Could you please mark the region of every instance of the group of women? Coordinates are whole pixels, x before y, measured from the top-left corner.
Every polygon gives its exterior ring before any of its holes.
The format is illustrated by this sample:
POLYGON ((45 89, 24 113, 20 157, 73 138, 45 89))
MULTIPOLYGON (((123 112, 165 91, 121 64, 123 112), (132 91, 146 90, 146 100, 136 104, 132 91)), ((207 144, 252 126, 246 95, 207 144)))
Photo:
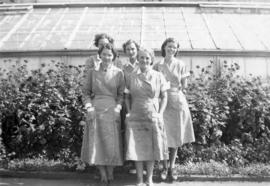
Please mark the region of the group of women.
POLYGON ((195 141, 191 117, 187 102, 183 91, 187 85, 187 78, 189 75, 183 62, 175 58, 179 49, 179 43, 173 38, 169 38, 165 40, 161 47, 163 60, 158 62, 154 61, 154 54, 151 50, 141 47, 134 40, 129 40, 123 44, 123 51, 128 55, 128 61, 123 63, 119 60, 114 46, 114 40, 106 34, 97 34, 94 43, 98 50, 98 54, 89 58, 86 62, 85 73, 85 80, 83 88, 83 101, 87 111, 86 124, 84 130, 83 142, 81 152, 81 160, 89 164, 97 166, 100 172, 101 182, 108 183, 114 179, 113 174, 114 167, 123 165, 123 160, 130 160, 135 162, 137 177, 137 185, 143 185, 143 170, 145 164, 147 173, 146 180, 146 185, 154 185, 152 180, 155 161, 162 161, 164 165, 160 175, 163 180, 168 178, 176 180, 177 176, 175 169, 175 161, 177 154, 177 150, 181 145, 195 141), (122 138, 121 123, 124 130, 124 138, 122 138), (169 159, 169 166, 167 162, 169 159))

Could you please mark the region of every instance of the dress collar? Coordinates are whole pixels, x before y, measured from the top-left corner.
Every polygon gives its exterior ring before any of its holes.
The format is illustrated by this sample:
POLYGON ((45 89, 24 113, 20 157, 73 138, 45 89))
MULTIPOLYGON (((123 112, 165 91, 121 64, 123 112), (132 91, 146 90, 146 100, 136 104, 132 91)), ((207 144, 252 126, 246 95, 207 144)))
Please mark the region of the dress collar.
POLYGON ((95 70, 97 71, 106 72, 110 69, 112 68, 113 64, 111 63, 105 68, 102 64, 104 63, 100 62, 97 66, 96 64, 95 70))
POLYGON ((127 60, 127 64, 128 66, 132 66, 134 69, 137 65, 138 67, 138 61, 136 60, 133 64, 129 61, 131 60, 127 60))

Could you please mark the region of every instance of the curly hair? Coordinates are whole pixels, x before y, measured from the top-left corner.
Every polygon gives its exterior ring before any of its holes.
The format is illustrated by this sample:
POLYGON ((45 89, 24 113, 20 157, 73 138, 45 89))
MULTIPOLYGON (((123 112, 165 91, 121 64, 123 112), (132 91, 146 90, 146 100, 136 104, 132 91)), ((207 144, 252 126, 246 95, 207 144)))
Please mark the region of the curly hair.
POLYGON ((131 39, 130 39, 126 41, 122 46, 124 53, 126 53, 126 47, 131 44, 134 43, 136 47, 137 51, 139 51, 140 47, 138 43, 135 41, 131 39))
MULTIPOLYGON (((148 48, 140 47, 140 48, 138 52, 138 56, 136 57, 139 57, 139 53, 142 52, 144 52, 150 55, 151 59, 151 64, 149 65, 153 65, 154 64, 155 56, 154 51, 153 50, 148 48)), ((138 60, 139 62, 139 59, 138 60)))
POLYGON ((165 57, 166 55, 165 46, 166 48, 167 43, 172 42, 177 44, 177 51, 174 56, 174 58, 177 54, 179 50, 179 48, 180 46, 178 41, 174 38, 170 37, 171 38, 167 38, 163 43, 161 47, 161 53, 162 57, 165 57))
POLYGON ((97 48, 98 46, 99 40, 102 39, 108 39, 109 43, 112 43, 110 44, 114 45, 114 39, 112 37, 105 33, 99 33, 101 34, 96 34, 94 40, 94 44, 97 48))
POLYGON ((100 47, 98 51, 99 57, 100 55, 104 49, 107 49, 112 51, 113 55, 113 62, 115 60, 118 54, 117 53, 117 52, 114 47, 111 43, 107 43, 103 45, 102 44, 101 49, 100 47))

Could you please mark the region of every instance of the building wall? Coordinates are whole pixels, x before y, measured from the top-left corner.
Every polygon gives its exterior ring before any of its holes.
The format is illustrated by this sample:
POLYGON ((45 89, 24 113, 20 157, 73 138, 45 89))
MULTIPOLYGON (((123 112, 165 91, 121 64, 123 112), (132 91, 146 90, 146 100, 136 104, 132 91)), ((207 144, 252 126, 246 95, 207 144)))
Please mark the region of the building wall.
MULTIPOLYGON (((240 65, 239 75, 248 76, 251 74, 255 76, 260 76, 266 79, 270 77, 270 57, 235 57, 213 56, 183 56, 178 58, 184 61, 187 65, 188 69, 194 71, 195 75, 199 74, 201 69, 210 65, 210 61, 214 61, 212 70, 216 72, 223 67, 225 61, 227 61, 227 65, 229 66, 234 63, 236 63, 240 65), (201 66, 199 70, 197 66, 201 66)), ((52 57, 44 56, 40 57, 38 56, 32 56, 28 57, 20 57, 18 58, 14 57, 10 57, 0 58, 0 67, 11 71, 14 67, 12 65, 17 62, 19 64, 24 64, 24 60, 28 61, 28 69, 36 69, 40 68, 42 64, 48 64, 46 65, 52 64, 52 61, 59 62, 63 62, 69 65, 84 65, 85 61, 87 58, 86 56, 80 57, 82 56, 50 56, 52 57)), ((124 63, 128 59, 124 56, 121 56, 120 59, 124 63)), ((162 60, 161 56, 156 57, 156 61, 162 60)))
MULTIPOLYGON (((47 3, 64 2, 75 2, 73 3, 82 2, 87 2, 85 1, 92 2, 113 2, 113 0, 99 0, 101 1, 95 0, 2 0, 3 2, 8 3, 14 3, 12 2, 19 3, 47 3)), ((126 1, 133 2, 154 2, 152 1, 161 2, 194 2, 203 1, 203 0, 119 0, 115 0, 115 2, 122 2, 120 1, 128 2, 126 1)), ((205 1, 212 2, 216 2, 214 1, 221 2, 269 2, 269 0, 204 0, 205 1)))

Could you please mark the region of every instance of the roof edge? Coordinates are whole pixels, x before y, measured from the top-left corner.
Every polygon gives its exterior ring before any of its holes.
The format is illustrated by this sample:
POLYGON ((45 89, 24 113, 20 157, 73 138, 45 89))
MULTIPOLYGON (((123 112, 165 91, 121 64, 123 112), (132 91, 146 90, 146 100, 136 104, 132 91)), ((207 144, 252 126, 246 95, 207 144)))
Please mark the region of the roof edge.
MULTIPOLYGON (((225 56, 232 57, 270 57, 270 51, 268 50, 244 50, 246 51, 240 50, 205 50, 200 49, 196 50, 183 50, 179 51, 179 55, 182 56, 222 56, 227 57, 225 56)), ((21 57, 30 56, 28 57, 39 56, 43 57, 50 56, 87 56, 91 55, 96 54, 97 50, 91 50, 75 49, 73 50, 43 50, 39 51, 35 50, 23 51, 0 51, 0 58, 9 57, 21 57)), ((161 56, 161 51, 159 50, 155 50, 155 55, 160 56, 161 56)), ((125 55, 122 50, 119 50, 119 54, 122 56, 126 56, 125 55)))
POLYGON ((73 7, 86 7, 84 6, 93 7, 102 7, 106 6, 115 7, 169 7, 213 7, 217 8, 218 7, 222 8, 226 7, 235 8, 246 8, 244 7, 253 8, 258 8, 269 7, 270 3, 264 2, 255 3, 253 2, 217 2, 201 1, 181 2, 100 2, 96 1, 98 2, 81 2, 73 3, 75 2, 57 3, 32 3, 10 4, 1 4, 0 7, 19 6, 27 6, 25 5, 33 6, 33 8, 46 8, 73 7))

